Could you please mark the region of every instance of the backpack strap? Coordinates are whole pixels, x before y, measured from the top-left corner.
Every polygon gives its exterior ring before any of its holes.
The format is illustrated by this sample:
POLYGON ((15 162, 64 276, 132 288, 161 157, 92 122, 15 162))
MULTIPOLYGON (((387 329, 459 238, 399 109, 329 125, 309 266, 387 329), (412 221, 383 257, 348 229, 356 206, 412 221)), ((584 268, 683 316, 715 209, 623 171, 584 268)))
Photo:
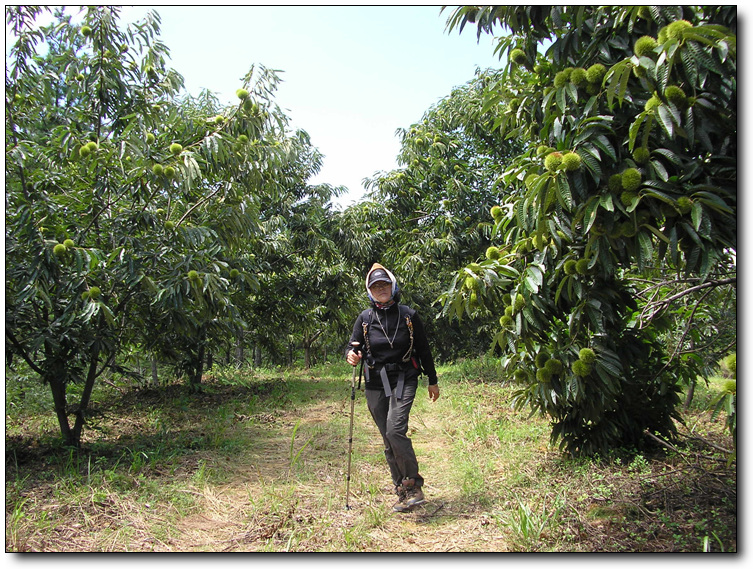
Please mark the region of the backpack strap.
POLYGON ((408 349, 406 353, 402 359, 403 362, 407 362, 411 359, 413 350, 414 341, 413 326, 412 321, 410 317, 410 313, 407 313, 405 317, 407 327, 409 331, 410 343, 408 349))
MULTIPOLYGON (((410 340, 408 349, 401 359, 403 363, 409 362, 413 354, 414 340, 414 330, 411 318, 411 309, 406 306, 402 306, 398 304, 398 326, 399 324, 399 319, 403 316, 401 308, 405 308, 405 320, 409 333, 409 338, 410 340)), ((362 312, 362 326, 367 355, 371 356, 370 344, 368 334, 369 328, 373 319, 373 309, 367 309, 362 312)))
POLYGON ((365 381, 368 383, 370 380, 370 369, 373 365, 373 359, 371 355, 370 343, 368 334, 368 330, 371 323, 372 315, 371 309, 367 309, 362 314, 362 326, 365 346, 366 348, 365 358, 366 362, 366 366, 364 366, 365 381), (365 317, 368 311, 368 319, 365 317))
MULTIPOLYGON (((371 354, 370 344, 368 334, 368 330, 372 320, 372 310, 367 308, 362 314, 362 326, 367 355, 370 356, 371 354), (368 311, 368 321, 365 316, 368 311)), ((368 371, 367 373, 367 379, 368 377, 368 371)))

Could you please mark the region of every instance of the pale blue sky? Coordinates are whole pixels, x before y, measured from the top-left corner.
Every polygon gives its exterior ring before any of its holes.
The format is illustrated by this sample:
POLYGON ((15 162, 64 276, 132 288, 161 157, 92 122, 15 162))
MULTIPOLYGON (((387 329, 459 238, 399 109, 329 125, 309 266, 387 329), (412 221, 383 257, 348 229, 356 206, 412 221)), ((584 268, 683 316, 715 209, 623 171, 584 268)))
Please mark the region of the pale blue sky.
POLYGON ((275 100, 291 119, 293 126, 308 131, 314 145, 325 155, 323 170, 312 182, 347 186, 351 192, 338 201, 344 206, 363 197, 362 179, 395 168, 399 144, 394 131, 420 120, 424 111, 451 92, 452 88, 472 80, 476 68, 499 67, 491 36, 482 35, 479 45, 473 28, 468 28, 461 34, 444 32, 450 8, 440 14, 440 6, 140 6, 123 10, 122 19, 128 22, 141 18, 149 8, 158 12, 162 20, 161 39, 171 52, 169 65, 184 76, 187 90, 196 95, 203 87, 216 93, 222 102, 235 103, 235 91, 253 63, 282 71, 283 82, 275 100))

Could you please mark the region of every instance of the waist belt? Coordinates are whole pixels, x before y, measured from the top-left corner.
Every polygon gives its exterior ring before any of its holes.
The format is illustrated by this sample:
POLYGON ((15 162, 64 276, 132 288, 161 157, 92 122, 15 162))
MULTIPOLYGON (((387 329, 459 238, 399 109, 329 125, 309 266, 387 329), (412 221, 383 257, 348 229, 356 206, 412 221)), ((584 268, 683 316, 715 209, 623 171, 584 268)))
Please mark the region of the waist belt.
MULTIPOLYGON (((401 400, 402 398, 405 378, 405 370, 407 365, 399 363, 389 363, 381 366, 376 366, 370 369, 375 371, 378 370, 386 397, 389 398, 392 396, 392 390, 389 382, 388 373, 389 372, 399 371, 395 393, 396 399, 401 400)), ((367 365, 366 370, 366 381, 369 381, 370 368, 367 365)))

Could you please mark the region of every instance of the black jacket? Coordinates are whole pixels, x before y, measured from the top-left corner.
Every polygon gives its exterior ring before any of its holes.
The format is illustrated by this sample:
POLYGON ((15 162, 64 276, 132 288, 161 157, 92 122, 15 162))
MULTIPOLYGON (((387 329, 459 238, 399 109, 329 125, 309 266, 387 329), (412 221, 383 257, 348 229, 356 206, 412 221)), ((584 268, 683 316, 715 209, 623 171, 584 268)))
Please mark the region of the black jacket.
MULTIPOLYGON (((385 310, 373 306, 365 310, 359 315, 354 325, 350 342, 358 342, 365 362, 373 370, 377 370, 386 364, 396 364, 404 369, 406 382, 417 380, 421 372, 426 373, 430 385, 437 384, 437 375, 431 351, 422 321, 415 310, 405 305, 396 303, 385 310), (409 320, 412 327, 412 348, 411 345, 411 330, 409 320), (368 334, 368 343, 364 332, 368 334)), ((382 385, 378 373, 371 373, 365 386, 370 389, 381 389, 382 385)), ((390 380, 394 379, 395 374, 390 372, 390 380)))

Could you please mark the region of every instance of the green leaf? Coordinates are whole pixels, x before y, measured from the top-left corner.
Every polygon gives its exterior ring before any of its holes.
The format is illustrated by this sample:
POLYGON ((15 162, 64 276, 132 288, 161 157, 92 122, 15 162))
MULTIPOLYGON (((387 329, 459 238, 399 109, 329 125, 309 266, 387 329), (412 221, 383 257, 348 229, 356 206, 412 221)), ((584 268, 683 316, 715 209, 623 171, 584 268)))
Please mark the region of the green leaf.
POLYGON ((657 228, 647 224, 645 224, 641 226, 645 228, 646 228, 656 235, 658 238, 667 243, 670 244, 670 240, 662 231, 657 228))
POLYGON ((527 228, 528 226, 527 212, 526 201, 521 199, 517 202, 515 207, 518 224, 521 228, 527 228))
POLYGON ((563 137, 563 123, 561 117, 556 117, 554 121, 554 127, 553 132, 555 140, 561 140, 563 137))
POLYGON ((201 178, 201 169, 192 152, 183 152, 183 162, 181 168, 180 167, 183 180, 185 180, 186 184, 189 189, 193 187, 193 183, 197 180, 201 178))
POLYGON ((694 202, 691 211, 691 217, 693 222, 693 226, 696 231, 699 231, 703 217, 703 208, 701 204, 697 202, 694 202))
MULTIPOLYGON (((578 90, 576 86, 569 82, 565 85, 564 90, 566 91, 573 103, 577 103, 579 99, 578 90)), ((564 108, 563 111, 564 113, 564 108)))
POLYGON ((693 198, 721 213, 732 214, 733 210, 728 206, 720 196, 712 192, 703 190, 704 191, 697 191, 692 194, 693 198))
POLYGON ((543 285, 544 267, 540 265, 530 264, 526 270, 526 274, 532 278, 535 283, 539 286, 543 285))
POLYGON ((667 105, 661 104, 657 107, 657 111, 659 122, 670 139, 674 139, 675 135, 675 125, 672 114, 667 105))
POLYGON ((533 277, 527 272, 526 273, 524 281, 527 286, 527 288, 530 292, 534 294, 538 294, 539 289, 539 285, 533 277))
POLYGON ((89 324, 94 316, 98 313, 99 309, 99 303, 95 302, 88 302, 85 306, 84 310, 81 314, 81 318, 85 324, 89 324))
POLYGON ((632 64, 625 66, 620 79, 619 90, 617 95, 619 99, 621 107, 623 101, 624 101, 628 86, 629 81, 632 74, 632 64))
POLYGON ((627 86, 627 80, 632 72, 632 64, 628 58, 615 64, 609 69, 605 78, 607 85, 607 101, 610 108, 614 106, 615 99, 619 99, 620 106, 627 86))
POLYGON ((654 154, 658 154, 664 157, 672 163, 678 166, 682 166, 683 162, 681 157, 675 152, 666 148, 659 148, 652 151, 654 154))
POLYGON ((658 160, 651 160, 649 163, 654 173, 661 181, 666 182, 669 180, 669 174, 665 167, 663 163, 658 160))
POLYGON ((105 304, 100 302, 99 304, 106 321, 109 326, 114 327, 115 325, 115 316, 110 308, 105 304))
POLYGON ((537 220, 540 222, 545 216, 549 210, 551 205, 556 201, 557 197, 556 198, 557 188, 556 177, 552 176, 546 176, 546 184, 541 185, 539 195, 538 194, 539 210, 537 220))
POLYGON ((561 173, 556 177, 557 187, 557 195, 560 203, 566 211, 570 211, 574 204, 567 176, 561 173))
POLYGON ((653 247, 651 239, 647 233, 641 230, 638 234, 638 239, 642 256, 644 260, 650 260, 652 256, 653 252, 653 247))
POLYGON ((678 235, 676 226, 673 225, 669 231, 669 241, 670 257, 673 264, 676 265, 679 261, 678 235))
POLYGON ((649 181, 642 190, 642 192, 645 197, 654 198, 658 199, 670 205, 675 206, 675 198, 657 189, 655 189, 649 181))
POLYGON ((481 109, 481 115, 488 113, 490 109, 498 105, 502 100, 502 98, 496 91, 490 94, 486 93, 483 98, 483 105, 481 109))
POLYGON ((605 194, 600 196, 599 201, 599 205, 604 209, 611 212, 614 211, 614 207, 613 198, 612 194, 605 194))
POLYGON ((686 110, 685 115, 684 127, 686 132, 686 136, 688 141, 689 147, 692 149, 695 145, 695 114, 694 109, 691 107, 686 110))
POLYGON ((566 275, 561 279, 556 291, 554 301, 555 305, 559 305, 559 300, 565 285, 566 287, 573 278, 573 275, 566 275))
POLYGON ((580 154, 584 163, 587 167, 589 171, 593 173, 595 178, 601 178, 602 173, 600 157, 597 150, 592 148, 588 149, 581 148, 578 153, 580 154))
POLYGON ((600 204, 600 200, 599 196, 593 196, 588 201, 585 208, 584 219, 585 228, 584 232, 588 233, 596 219, 596 215, 600 204))
POLYGON ((617 159, 616 153, 612 144, 608 137, 604 135, 600 135, 594 139, 593 143, 613 161, 616 161, 617 159))
POLYGON ((560 113, 565 113, 567 107, 565 97, 565 92, 564 88, 556 89, 556 102, 560 113))
POLYGON ((697 246, 702 247, 702 243, 701 239, 695 230, 691 226, 690 224, 684 222, 680 224, 680 225, 691 238, 697 246))
POLYGON ((648 114, 645 110, 637 116, 635 120, 630 126, 629 131, 628 144, 628 148, 631 152, 635 147, 635 143, 639 134, 641 126, 644 122, 648 114))

